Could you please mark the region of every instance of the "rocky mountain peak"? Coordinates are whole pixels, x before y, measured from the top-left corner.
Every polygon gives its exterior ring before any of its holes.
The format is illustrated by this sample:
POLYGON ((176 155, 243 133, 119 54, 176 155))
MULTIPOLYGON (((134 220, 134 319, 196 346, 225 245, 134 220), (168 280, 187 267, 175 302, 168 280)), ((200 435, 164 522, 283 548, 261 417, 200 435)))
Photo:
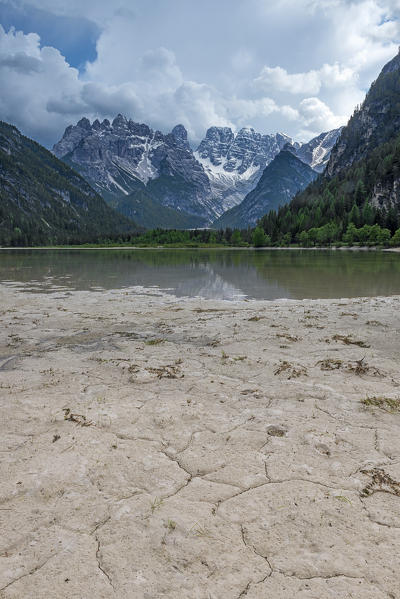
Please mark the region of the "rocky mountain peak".
POLYGON ((188 140, 188 136, 186 128, 181 124, 177 124, 172 130, 171 133, 175 140, 178 146, 179 146, 185 149, 190 150, 190 146, 188 140))
POLYGON ((126 129, 128 126, 128 121, 126 117, 121 114, 118 114, 114 119, 112 122, 112 127, 115 129, 126 129))
POLYGON ((399 45, 399 50, 397 55, 383 67, 381 74, 393 73, 394 72, 400 70, 400 47, 399 45))
MULTIPOLYGON (((196 151, 191 151, 186 128, 181 124, 177 124, 168 135, 152 129, 147 125, 133 121, 118 113, 111 123, 107 118, 101 122, 97 119, 91 124, 87 118, 81 119, 76 125, 67 127, 62 138, 53 148, 54 153, 76 169, 107 199, 129 195, 143 188, 165 206, 182 211, 204 220, 204 224, 213 220, 228 209, 240 203, 243 199, 257 184, 265 168, 286 145, 290 144, 292 155, 299 145, 286 135, 279 133, 272 135, 262 134, 249 127, 243 127, 235 134, 230 127, 210 127, 196 151)), ((308 154, 301 158, 307 164, 308 154)))
POLYGON ((245 172, 256 159, 256 166, 264 165, 273 159, 276 154, 287 141, 291 141, 289 137, 281 138, 280 143, 275 144, 275 152, 272 148, 277 137, 273 135, 263 135, 257 132, 251 127, 245 127, 240 129, 235 135, 229 127, 210 127, 207 131, 205 137, 198 147, 196 153, 201 160, 209 160, 213 166, 218 166, 222 165, 223 170, 228 173, 236 170, 245 172))
POLYGON ((260 133, 256 133, 253 127, 242 127, 238 132, 236 137, 238 138, 245 137, 260 137, 261 135, 260 133))
POLYGON ((221 127, 213 126, 208 128, 206 132, 205 139, 209 141, 217 141, 225 143, 232 141, 234 137, 232 130, 228 127, 221 127))
POLYGON ((282 145, 282 147, 287 143, 291 144, 296 148, 298 148, 302 145, 297 142, 296 142, 291 138, 285 134, 280 132, 276 133, 276 139, 279 145, 282 145))
POLYGON ((357 108, 347 124, 343 129, 339 139, 331 154, 326 172, 330 176, 334 176, 344 169, 349 167, 355 162, 366 157, 369 152, 379 145, 388 141, 400 131, 400 105, 398 101, 400 90, 400 54, 398 54, 385 65, 377 79, 371 86, 361 107, 357 108))
POLYGON ((288 137, 280 134, 272 135, 264 135, 256 131, 251 127, 243 127, 235 135, 229 127, 214 127, 208 129, 204 138, 194 153, 196 158, 203 166, 210 180, 213 195, 221 201, 224 209, 228 209, 240 203, 248 192, 256 185, 266 165, 270 163, 279 152, 285 143, 293 141, 288 137))
POLYGON ((199 218, 203 224, 213 218, 215 214, 211 199, 211 192, 209 180, 203 168, 194 157, 188 142, 186 128, 180 124, 173 128, 172 132, 166 135, 159 131, 154 131, 147 125, 128 120, 125 116, 118 114, 111 123, 105 119, 101 124, 97 119, 91 127, 89 119, 81 119, 77 125, 68 127, 60 141, 54 146, 53 151, 57 157, 62 158, 79 172, 107 199, 131 194, 139 189, 153 187, 152 193, 166 206, 184 211, 199 218), (156 185, 151 185, 155 180, 160 182, 156 185))
POLYGON ((91 129, 91 125, 89 119, 85 117, 83 117, 78 121, 77 126, 78 127, 89 131, 91 129))

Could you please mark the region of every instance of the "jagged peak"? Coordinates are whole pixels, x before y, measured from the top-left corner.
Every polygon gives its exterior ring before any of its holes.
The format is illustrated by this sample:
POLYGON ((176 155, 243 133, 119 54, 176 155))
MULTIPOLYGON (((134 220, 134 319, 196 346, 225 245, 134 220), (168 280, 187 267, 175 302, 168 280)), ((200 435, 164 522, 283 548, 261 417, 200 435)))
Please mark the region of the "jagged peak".
POLYGON ((115 127, 127 126, 128 122, 127 118, 123 115, 120 112, 114 119, 112 122, 112 126, 115 127))
POLYGON ((186 141, 188 136, 186 128, 181 124, 177 124, 172 130, 171 132, 174 137, 181 140, 185 140, 186 141))
POLYGON ((213 138, 218 137, 233 136, 234 135, 231 128, 229 127, 212 126, 207 129, 205 138, 213 138))
POLYGON ((237 133, 236 137, 246 137, 250 136, 252 137, 257 136, 261 136, 261 134, 256 132, 253 127, 246 126, 248 127, 242 127, 237 133))
POLYGON ((77 122, 77 126, 81 128, 88 129, 92 128, 89 120, 87 117, 83 117, 77 122))
POLYGON ((174 141, 178 146, 187 150, 190 150, 190 146, 188 140, 188 136, 186 128, 181 124, 177 124, 172 130, 170 135, 171 135, 174 141))

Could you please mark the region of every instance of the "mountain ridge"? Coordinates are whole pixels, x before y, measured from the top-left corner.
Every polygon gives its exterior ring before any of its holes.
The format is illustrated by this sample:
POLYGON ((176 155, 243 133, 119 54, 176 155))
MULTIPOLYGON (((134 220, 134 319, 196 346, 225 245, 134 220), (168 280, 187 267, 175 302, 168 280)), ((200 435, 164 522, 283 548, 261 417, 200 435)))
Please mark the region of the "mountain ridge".
POLYGON ((137 229, 135 224, 110 208, 103 199, 94 191, 83 177, 57 158, 40 144, 22 135, 15 126, 0 121, 0 244, 5 245, 24 245, 55 244, 88 241, 120 234, 134 233, 137 229))
POLYGON ((293 199, 291 203, 275 212, 266 213, 261 222, 266 232, 277 242, 282 235, 290 235, 292 240, 299 240, 300 234, 311 230, 320 232, 321 239, 335 240, 340 239, 347 240, 354 239, 354 229, 378 226, 384 231, 383 235, 394 234, 400 223, 400 53, 386 64, 366 95, 364 102, 354 112, 348 123, 343 129, 333 149, 326 169, 318 179, 293 199), (348 229, 353 232, 347 236, 348 229))
POLYGON ((195 151, 191 150, 185 126, 178 124, 167 134, 152 130, 148 125, 134 122, 118 114, 111 123, 108 119, 91 121, 84 117, 75 125, 67 127, 62 138, 53 148, 55 155, 80 172, 99 193, 118 210, 125 214, 136 214, 140 225, 150 226, 150 214, 156 215, 152 226, 171 225, 171 218, 175 210, 176 223, 186 223, 188 227, 207 226, 229 209, 241 203, 250 191, 255 188, 265 168, 289 141, 296 150, 301 160, 312 162, 316 170, 325 161, 336 139, 337 130, 323 134, 305 144, 299 144, 284 134, 260 134, 250 127, 241 128, 236 134, 228 127, 210 127, 195 151), (155 209, 157 202, 160 207, 159 214, 155 209), (318 155, 318 148, 323 148, 318 155))
POLYGON ((318 176, 317 172, 298 158, 296 154, 296 148, 287 144, 271 162, 266 167, 255 188, 247 194, 242 203, 224 213, 213 225, 218 228, 242 228, 255 226, 260 218, 269 210, 276 210, 282 205, 287 204, 299 190, 303 189, 318 176))
POLYGON ((400 48, 399 53, 383 67, 378 77, 372 84, 361 106, 355 110, 347 125, 343 128, 337 144, 331 153, 326 170, 326 174, 331 177, 336 175, 343 169, 350 166, 355 162, 365 157, 370 150, 389 140, 395 130, 400 130, 400 110, 397 100, 400 94, 400 48))

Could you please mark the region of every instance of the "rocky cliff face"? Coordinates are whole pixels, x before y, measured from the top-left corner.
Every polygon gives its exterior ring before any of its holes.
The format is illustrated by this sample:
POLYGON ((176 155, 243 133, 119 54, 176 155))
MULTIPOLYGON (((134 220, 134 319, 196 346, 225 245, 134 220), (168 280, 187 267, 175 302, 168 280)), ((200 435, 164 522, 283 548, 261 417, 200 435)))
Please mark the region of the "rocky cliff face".
POLYGON ((215 216, 211 200, 211 190, 208 178, 200 164, 195 159, 188 143, 186 130, 182 125, 178 125, 167 135, 154 131, 145 124, 138 124, 119 115, 111 123, 106 119, 102 122, 95 120, 92 125, 85 117, 75 125, 67 128, 62 139, 53 148, 55 155, 74 167, 106 198, 129 194, 146 184, 158 200, 164 205, 181 210, 208 220, 215 216))
POLYGON ((74 126, 68 126, 61 140, 53 147, 54 154, 80 172, 104 198, 110 201, 135 195, 135 211, 145 196, 166 207, 181 212, 185 222, 191 222, 193 226, 203 226, 212 222, 226 211, 242 202, 249 192, 255 188, 265 169, 287 143, 291 144, 301 160, 317 171, 323 170, 332 147, 337 140, 338 131, 325 133, 301 146, 283 134, 263 135, 250 128, 243 128, 236 134, 228 127, 211 127, 194 153, 188 142, 186 129, 181 125, 176 126, 167 135, 119 115, 111 123, 106 119, 102 122, 96 120, 91 124, 87 118, 83 118, 74 126))
POLYGON ((137 180, 146 182, 157 174, 150 158, 163 141, 163 135, 154 132, 146 125, 142 125, 129 121, 118 115, 111 124, 106 118, 102 123, 95 119, 92 126, 87 118, 83 118, 74 126, 67 127, 62 139, 53 147, 53 151, 56 156, 67 162, 75 164, 83 176, 92 182, 95 188, 101 192, 120 193, 127 194, 136 188, 137 180))
POLYGON ((221 205, 221 213, 241 203, 247 194, 255 188, 262 175, 264 170, 278 154, 286 144, 290 143, 298 158, 319 173, 323 172, 329 159, 331 151, 339 136, 341 129, 326 132, 306 143, 301 145, 284 134, 262 135, 251 128, 243 128, 235 135, 230 128, 218 127, 211 127, 207 132, 205 137, 195 152, 195 156, 202 165, 210 180, 211 188, 214 198, 218 199, 221 205))
POLYGON ((263 215, 272 210, 276 210, 280 206, 288 203, 298 191, 302 190, 317 177, 317 173, 309 166, 300 160, 296 155, 297 148, 288 144, 283 149, 264 170, 262 175, 255 188, 245 198, 242 203, 223 214, 215 223, 216 228, 222 227, 243 228, 249 226, 255 226, 257 222, 263 215))
POLYGON ((344 169, 351 166, 355 162, 363 158, 376 147, 392 138, 400 129, 400 105, 398 99, 400 95, 400 51, 382 70, 378 78, 372 85, 361 107, 355 111, 348 124, 343 130, 336 146, 332 152, 326 171, 327 175, 334 176, 344 169))
POLYGON ((308 142, 303 144, 296 152, 297 157, 319 173, 323 172, 330 158, 331 152, 337 141, 343 128, 343 127, 331 131, 322 133, 308 142))
POLYGON ((220 127, 211 127, 195 152, 195 156, 202 165, 210 181, 213 197, 220 201, 220 214, 241 202, 250 190, 254 188, 259 180, 266 165, 270 163, 287 142, 293 142, 288 136, 278 133, 274 135, 262 135, 251 128, 243 128, 235 135, 230 128, 220 127))
POLYGON ((392 176, 391 180, 381 181, 376 182, 373 188, 370 200, 371 205, 375 208, 389 210, 393 208, 398 215, 400 212, 400 175, 392 176))

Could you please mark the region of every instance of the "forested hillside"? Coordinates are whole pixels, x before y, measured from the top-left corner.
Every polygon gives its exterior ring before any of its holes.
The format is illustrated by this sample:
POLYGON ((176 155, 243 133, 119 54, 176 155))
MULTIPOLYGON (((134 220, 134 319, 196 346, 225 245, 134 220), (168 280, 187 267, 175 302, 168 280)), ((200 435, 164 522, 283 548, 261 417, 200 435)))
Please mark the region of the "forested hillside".
POLYGON ((266 233, 270 235, 273 242, 278 241, 285 235, 292 241, 298 241, 301 232, 324 227, 320 234, 320 241, 327 240, 333 241, 342 239, 351 223, 357 228, 374 225, 389 229, 392 234, 398 229, 400 222, 399 214, 400 146, 400 135, 390 142, 381 145, 370 153, 368 158, 359 161, 330 180, 321 177, 287 205, 264 216, 261 222, 266 233))
POLYGON ((392 234, 398 229, 400 221, 400 54, 388 63, 372 86, 362 106, 358 108, 343 131, 332 153, 325 173, 294 198, 290 204, 261 218, 261 224, 274 243, 284 238, 290 241, 302 241, 305 245, 339 240, 351 241, 354 229, 366 227, 360 236, 371 242, 378 234, 387 238, 388 232, 378 232, 386 229, 392 234), (368 227, 375 227, 369 234, 368 227))
POLYGON ((14 127, 4 122, 0 122, 0 245, 6 246, 11 245, 17 246, 74 243, 99 240, 122 233, 134 232, 137 228, 135 224, 109 207, 81 176, 39 144, 24 136, 14 127))

